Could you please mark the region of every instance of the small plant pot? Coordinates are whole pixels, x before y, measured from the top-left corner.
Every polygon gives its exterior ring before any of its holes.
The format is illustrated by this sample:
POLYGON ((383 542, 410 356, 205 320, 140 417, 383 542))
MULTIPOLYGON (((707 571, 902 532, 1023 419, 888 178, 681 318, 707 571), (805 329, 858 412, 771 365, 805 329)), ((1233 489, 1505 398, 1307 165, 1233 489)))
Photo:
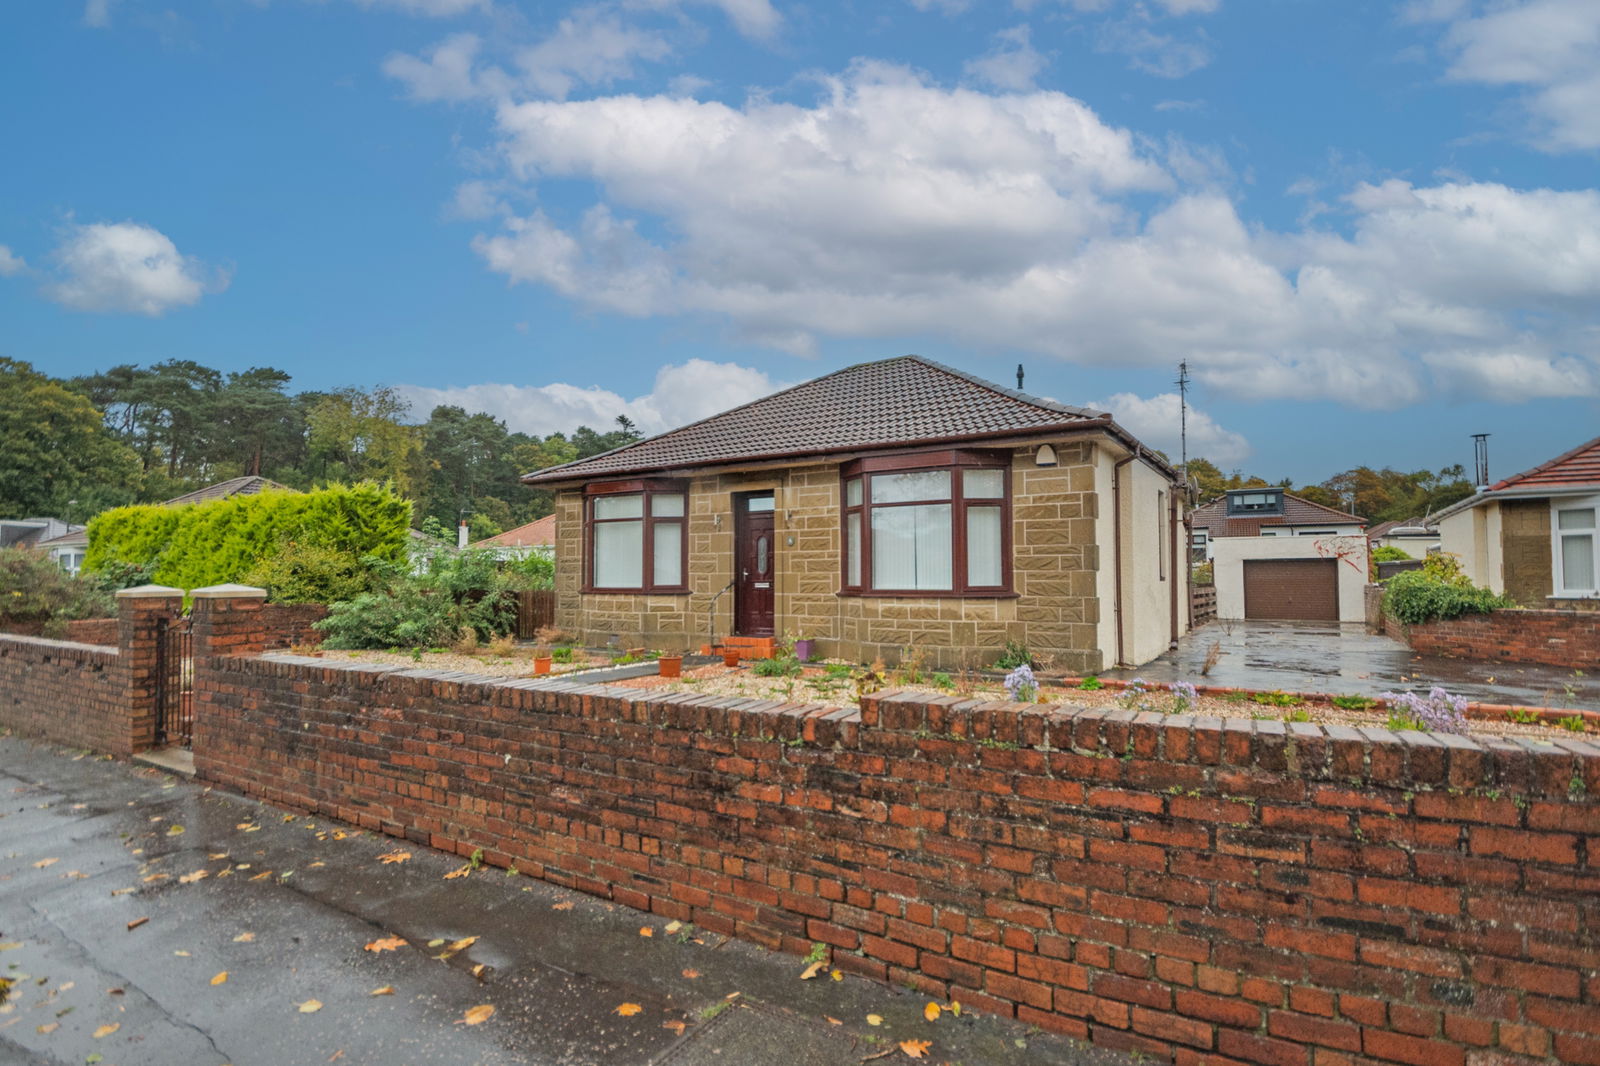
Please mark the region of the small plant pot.
POLYGON ((704 644, 700 646, 699 654, 703 656, 708 656, 714 654, 714 650, 712 644, 704 644))
POLYGON ((658 658, 659 676, 669 678, 677 678, 681 676, 682 655, 663 655, 658 658))
POLYGON ((814 641, 807 639, 797 639, 794 644, 794 655, 803 663, 811 661, 814 649, 814 641))
POLYGON ((730 668, 738 666, 740 661, 740 654, 736 651, 724 649, 722 653, 723 662, 725 666, 730 668))
POLYGON ((533 661, 535 675, 547 675, 551 673, 552 661, 550 657, 536 657, 533 661))

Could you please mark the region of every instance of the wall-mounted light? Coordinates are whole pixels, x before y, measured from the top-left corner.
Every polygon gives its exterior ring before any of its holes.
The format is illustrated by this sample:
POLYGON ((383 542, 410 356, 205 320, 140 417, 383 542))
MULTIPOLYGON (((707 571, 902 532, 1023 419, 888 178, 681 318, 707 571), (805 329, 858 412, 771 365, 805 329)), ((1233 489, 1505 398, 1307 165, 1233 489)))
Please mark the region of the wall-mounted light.
POLYGON ((716 529, 720 529, 722 522, 722 517, 720 512, 713 514, 713 527, 716 529))
POLYGON ((1049 444, 1043 444, 1037 449, 1035 460, 1036 466, 1045 467, 1057 465, 1057 457, 1055 449, 1049 444))

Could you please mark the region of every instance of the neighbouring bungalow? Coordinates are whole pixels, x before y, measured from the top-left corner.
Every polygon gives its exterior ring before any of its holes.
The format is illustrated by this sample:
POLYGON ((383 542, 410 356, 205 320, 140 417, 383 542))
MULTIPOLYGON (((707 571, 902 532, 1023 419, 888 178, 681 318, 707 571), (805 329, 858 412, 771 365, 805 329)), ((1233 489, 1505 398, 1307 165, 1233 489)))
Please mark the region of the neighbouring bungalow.
POLYGON ((493 552, 499 559, 519 559, 535 553, 553 556, 555 546, 556 528, 555 515, 550 515, 470 544, 471 549, 493 552))
POLYGON ((658 648, 683 649, 727 636, 786 636, 813 640, 817 654, 857 661, 898 661, 913 653, 940 670, 991 665, 1010 640, 1057 668, 1080 673, 1146 662, 1167 650, 1188 627, 1189 592, 1180 480, 1169 465, 1104 413, 1063 405, 1001 387, 920 357, 907 356, 846 368, 690 425, 599 455, 529 474, 522 480, 556 493, 557 626, 590 643, 637 640, 658 648))
POLYGON ((1212 563, 1218 618, 1289 621, 1360 622, 1364 619, 1363 589, 1368 579, 1368 546, 1363 534, 1365 519, 1303 499, 1273 485, 1232 490, 1194 510, 1191 516, 1194 555, 1212 563))
POLYGON ((1455 555, 1472 581, 1509 596, 1524 607, 1600 609, 1600 441, 1598 437, 1531 469, 1500 481, 1435 515, 1443 551, 1455 555))

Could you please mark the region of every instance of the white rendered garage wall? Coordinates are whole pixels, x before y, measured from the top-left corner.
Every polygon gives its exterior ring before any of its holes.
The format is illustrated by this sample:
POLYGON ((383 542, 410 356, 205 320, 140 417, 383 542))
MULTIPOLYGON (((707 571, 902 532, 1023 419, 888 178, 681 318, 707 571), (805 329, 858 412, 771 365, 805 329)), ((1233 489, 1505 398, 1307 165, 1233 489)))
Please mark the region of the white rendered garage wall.
POLYGON ((1364 622, 1363 590, 1368 578, 1368 550, 1366 537, 1359 536, 1239 537, 1217 538, 1214 542, 1214 577, 1217 596, 1217 617, 1223 619, 1244 619, 1244 561, 1260 559, 1337 559, 1339 616, 1341 622, 1364 622))

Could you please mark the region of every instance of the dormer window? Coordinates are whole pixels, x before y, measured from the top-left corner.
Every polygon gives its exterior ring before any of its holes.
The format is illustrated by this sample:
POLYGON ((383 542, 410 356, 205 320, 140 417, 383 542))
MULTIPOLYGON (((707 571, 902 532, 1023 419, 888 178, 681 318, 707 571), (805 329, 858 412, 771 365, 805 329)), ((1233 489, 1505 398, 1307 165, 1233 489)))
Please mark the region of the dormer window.
POLYGON ((1283 494, 1281 489, 1253 489, 1249 490, 1236 490, 1228 492, 1228 512, 1229 516, 1242 515, 1279 515, 1283 513, 1283 494))

